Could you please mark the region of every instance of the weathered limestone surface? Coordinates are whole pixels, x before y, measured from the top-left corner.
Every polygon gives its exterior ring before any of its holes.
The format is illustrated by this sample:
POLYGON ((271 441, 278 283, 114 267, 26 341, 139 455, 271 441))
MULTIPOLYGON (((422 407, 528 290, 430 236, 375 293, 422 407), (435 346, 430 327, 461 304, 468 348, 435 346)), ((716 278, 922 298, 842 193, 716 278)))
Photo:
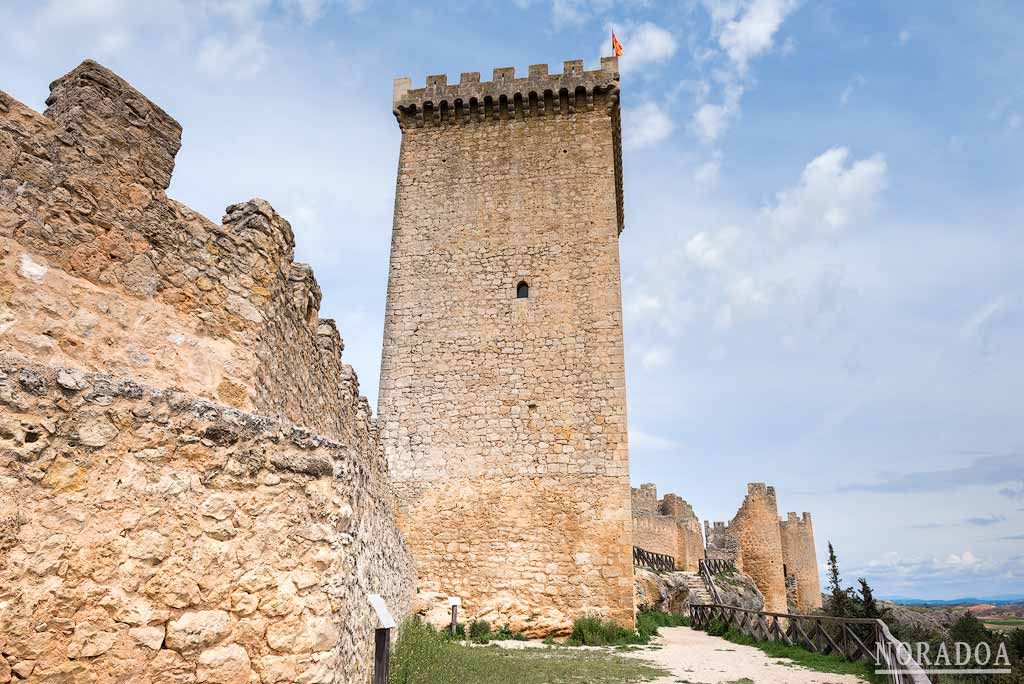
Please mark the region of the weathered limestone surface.
POLYGON ((799 518, 795 512, 789 512, 786 518, 779 521, 785 571, 787 580, 792 577, 795 581, 795 609, 801 613, 811 612, 821 608, 821 585, 814 540, 813 526, 810 513, 806 512, 799 518))
POLYGON ((293 263, 294 239, 290 225, 266 202, 258 199, 229 207, 220 226, 165 195, 182 130, 172 118, 113 73, 89 60, 52 84, 45 115, 37 113, 0 91, 0 256, 3 260, 0 305, 0 328, 6 348, 51 363, 124 374, 158 387, 175 385, 195 395, 290 421, 333 436, 350 430, 357 412, 368 410, 349 398, 358 392, 354 371, 339 358, 343 346, 333 321, 317 318, 321 292, 308 265, 293 263))
POLYGON ((705 523, 708 557, 734 560, 738 568, 751 576, 764 596, 766 610, 783 613, 787 608, 800 612, 812 612, 821 607, 820 582, 810 513, 805 512, 802 518, 790 512, 785 520, 779 520, 775 489, 762 483, 750 483, 748 493, 736 515, 728 524, 721 522, 705 523))
POLYGON ((260 199, 229 207, 223 226, 214 224, 164 195, 181 135, 177 123, 118 77, 90 61, 53 83, 45 116, 0 93, 0 673, 35 682, 359 682, 367 681, 375 621, 365 595, 380 592, 400 618, 409 611, 415 570, 395 523, 394 500, 374 423, 353 371, 340 358, 342 342, 332 322, 318 319, 319 290, 308 266, 292 263, 293 238, 288 224, 260 199))
POLYGON ((631 497, 633 520, 633 545, 649 551, 673 556, 677 570, 697 572, 700 560, 705 557, 705 546, 699 520, 689 503, 674 493, 666 494, 661 500, 657 498, 656 486, 652 483, 646 483, 637 488, 633 488, 631 497))
POLYGON ((582 73, 582 63, 566 62, 567 74, 550 76, 537 66, 528 78, 515 79, 512 70, 496 69, 494 82, 480 84, 478 74, 464 74, 460 85, 448 86, 444 77, 429 77, 427 88, 409 91, 407 78, 397 81, 395 108, 402 132, 379 398, 382 440, 401 503, 400 525, 417 559, 421 590, 462 596, 466 618, 481 617, 535 634, 566 631, 578 615, 596 614, 633 624, 630 506, 618 238, 621 227, 621 174, 616 61, 606 60, 602 70, 582 73), (521 281, 529 285, 529 298, 516 298, 521 281))
POLYGON ((786 612, 787 607, 782 548, 775 489, 762 483, 750 483, 748 487, 748 492, 736 515, 725 529, 725 533, 736 540, 737 550, 735 560, 737 568, 752 578, 764 597, 765 609, 772 612, 786 612))

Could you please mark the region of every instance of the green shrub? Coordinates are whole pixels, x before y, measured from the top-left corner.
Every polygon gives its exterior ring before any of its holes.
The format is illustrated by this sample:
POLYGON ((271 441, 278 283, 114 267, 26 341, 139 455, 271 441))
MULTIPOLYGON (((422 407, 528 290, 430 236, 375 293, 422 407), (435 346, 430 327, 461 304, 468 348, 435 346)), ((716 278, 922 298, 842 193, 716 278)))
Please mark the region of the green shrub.
POLYGON ((469 629, 469 636, 472 640, 485 643, 489 638, 491 634, 491 625, 485 620, 476 620, 471 623, 469 629))
POLYGON ((689 618, 684 616, 651 609, 639 611, 637 617, 637 631, 643 643, 647 643, 652 637, 657 635, 659 627, 666 627, 689 626, 689 618))
POLYGON ((636 629, 630 630, 612 621, 591 617, 578 618, 574 623, 572 632, 566 645, 610 646, 616 646, 649 643, 650 639, 658 634, 659 627, 688 625, 688 619, 682 616, 655 610, 642 610, 637 614, 636 629))
POLYGON ((495 641, 508 640, 524 641, 527 640, 526 636, 519 632, 513 632, 507 623, 498 630, 498 631, 491 634, 490 638, 495 641))
POLYGON ((584 617, 575 620, 569 641, 575 644, 593 646, 607 646, 636 643, 640 643, 638 634, 623 627, 614 621, 591 617, 584 617))
POLYGON ((707 634, 711 636, 717 636, 722 637, 726 635, 729 630, 725 622, 716 618, 709 620, 706 630, 707 634))

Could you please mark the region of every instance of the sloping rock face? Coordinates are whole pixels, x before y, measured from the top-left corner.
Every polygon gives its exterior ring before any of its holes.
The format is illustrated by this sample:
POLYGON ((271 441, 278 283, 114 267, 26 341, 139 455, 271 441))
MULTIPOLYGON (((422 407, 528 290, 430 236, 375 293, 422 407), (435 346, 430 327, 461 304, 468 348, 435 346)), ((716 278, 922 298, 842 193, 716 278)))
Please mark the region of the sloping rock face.
POLYGON ((0 682, 190 683, 367 682, 376 621, 366 595, 379 592, 399 618, 409 612, 415 575, 411 557, 395 525, 394 503, 374 421, 351 368, 341 360, 342 341, 332 321, 318 318, 320 292, 309 266, 294 263, 291 226, 261 199, 231 206, 219 227, 164 195, 181 136, 179 124, 110 71, 90 61, 53 83, 45 116, 0 93, 0 682))
POLYGON ((738 571, 727 571, 712 575, 712 580, 722 604, 759 611, 764 609, 765 601, 755 582, 750 576, 738 571))
MULTIPOLYGON (((701 576, 697 573, 679 571, 669 572, 659 572, 637 566, 634 570, 635 597, 637 609, 654 609, 672 613, 687 615, 691 605, 714 603, 713 598, 701 576)), ((752 578, 738 571, 713 575, 713 581, 722 604, 754 610, 763 610, 764 600, 752 578)))

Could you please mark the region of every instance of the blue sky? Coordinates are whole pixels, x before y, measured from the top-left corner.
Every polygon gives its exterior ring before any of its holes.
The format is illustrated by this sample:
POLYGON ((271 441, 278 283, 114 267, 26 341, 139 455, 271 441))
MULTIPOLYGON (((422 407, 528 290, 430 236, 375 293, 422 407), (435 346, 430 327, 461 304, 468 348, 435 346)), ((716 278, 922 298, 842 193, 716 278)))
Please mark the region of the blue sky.
POLYGON ((89 56, 117 71, 183 123, 184 137, 170 194, 218 220, 227 204, 257 196, 267 199, 294 224, 300 258, 312 263, 325 293, 321 313, 337 319, 365 393, 375 402, 399 132, 390 111, 391 78, 408 75, 419 86, 428 74, 477 71, 547 62, 557 73, 563 60, 582 58, 594 69, 614 27, 625 48, 622 69, 626 221, 622 250, 633 483, 651 481, 688 499, 704 519, 729 519, 749 480, 776 484, 782 510, 813 511, 820 557, 827 539, 835 543, 848 583, 865 574, 878 593, 929 597, 1024 592, 1024 297, 1021 190, 1024 180, 1024 11, 1017 2, 843 2, 779 0, 707 0, 674 3, 548 0, 416 4, 353 0, 207 0, 203 1, 57 0, 0 5, 0 88, 41 110, 49 82, 89 56))

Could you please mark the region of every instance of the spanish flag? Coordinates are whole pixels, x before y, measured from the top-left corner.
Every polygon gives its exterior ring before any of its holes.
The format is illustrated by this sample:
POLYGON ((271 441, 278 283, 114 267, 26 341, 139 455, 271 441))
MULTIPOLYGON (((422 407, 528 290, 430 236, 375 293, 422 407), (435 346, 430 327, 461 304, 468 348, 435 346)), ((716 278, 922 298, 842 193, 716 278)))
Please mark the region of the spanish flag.
POLYGON ((622 46, 616 37, 613 30, 611 36, 613 52, 616 57, 621 57, 623 52, 622 46))

